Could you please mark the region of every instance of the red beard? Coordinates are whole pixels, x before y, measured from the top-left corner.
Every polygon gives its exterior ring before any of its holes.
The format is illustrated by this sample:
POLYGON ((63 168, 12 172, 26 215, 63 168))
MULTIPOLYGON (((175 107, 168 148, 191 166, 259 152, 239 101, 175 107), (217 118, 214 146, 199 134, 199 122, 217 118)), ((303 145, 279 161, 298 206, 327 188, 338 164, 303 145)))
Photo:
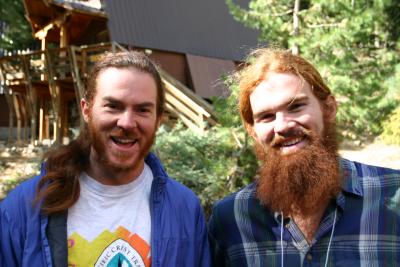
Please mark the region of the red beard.
MULTIPOLYGON (((257 183, 257 198, 273 212, 283 212, 283 214, 292 215, 297 214, 308 215, 316 211, 315 210, 322 202, 335 197, 340 190, 339 169, 337 157, 337 144, 335 130, 335 125, 325 123, 324 132, 321 137, 303 130, 300 136, 305 135, 309 143, 308 145, 296 153, 287 155, 282 155, 278 147, 256 144, 256 153, 257 157, 262 163, 260 170, 260 177, 257 183)), ((299 131, 291 133, 299 137, 299 131)))

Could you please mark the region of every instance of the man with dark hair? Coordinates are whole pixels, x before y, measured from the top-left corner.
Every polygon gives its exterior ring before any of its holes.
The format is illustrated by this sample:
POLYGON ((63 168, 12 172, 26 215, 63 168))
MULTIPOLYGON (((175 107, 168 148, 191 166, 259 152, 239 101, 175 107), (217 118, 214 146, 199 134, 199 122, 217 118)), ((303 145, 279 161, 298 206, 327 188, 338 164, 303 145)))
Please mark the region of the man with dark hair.
POLYGON ((257 50, 250 55, 248 64, 237 75, 239 83, 239 107, 244 126, 255 142, 255 151, 260 164, 259 176, 255 182, 218 202, 214 207, 209 224, 209 236, 212 248, 213 262, 217 266, 394 266, 400 262, 400 171, 361 164, 338 157, 335 124, 337 105, 334 97, 316 69, 306 60, 289 52, 265 48, 257 50))
POLYGON ((7 266, 190 266, 210 266, 209 248, 204 217, 198 198, 187 188, 168 177, 157 157, 149 152, 162 117, 165 99, 164 89, 157 69, 147 56, 138 52, 120 52, 107 54, 95 65, 89 80, 85 97, 80 102, 85 125, 78 138, 70 143, 47 154, 41 174, 23 183, 10 193, 1 205, 0 222, 0 260, 7 266))

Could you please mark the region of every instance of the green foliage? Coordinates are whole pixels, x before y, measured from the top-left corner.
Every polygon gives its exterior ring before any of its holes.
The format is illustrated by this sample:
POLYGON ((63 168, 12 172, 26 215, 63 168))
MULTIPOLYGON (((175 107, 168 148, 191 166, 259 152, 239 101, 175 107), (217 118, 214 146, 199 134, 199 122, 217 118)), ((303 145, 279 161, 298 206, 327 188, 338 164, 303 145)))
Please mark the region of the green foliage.
POLYGON ((219 124, 225 127, 242 128, 242 123, 238 107, 238 85, 233 81, 232 76, 227 77, 222 78, 227 86, 230 90, 230 94, 228 98, 212 98, 214 110, 217 115, 219 124))
POLYGON ((394 110, 394 112, 390 115, 388 120, 383 123, 384 127, 384 131, 380 137, 381 137, 383 141, 389 144, 393 144, 400 145, 400 107, 398 107, 398 108, 394 110))
MULTIPOLYGON (((18 185, 29 178, 30 177, 17 177, 19 178, 10 179, 2 182, 2 192, 4 197, 8 195, 9 191, 10 192, 18 185)), ((1 196, 0 194, 0 198, 1 200, 1 196)))
POLYGON ((169 131, 164 127, 160 128, 158 134, 155 148, 161 160, 169 174, 193 190, 200 198, 206 214, 210 213, 212 204, 217 200, 237 190, 252 181, 258 168, 257 162, 252 149, 250 138, 243 128, 238 108, 238 88, 228 76, 222 78, 231 90, 231 95, 227 98, 217 98, 213 99, 214 110, 217 114, 219 125, 203 132, 187 129, 180 124, 169 131))
POLYGON ((216 126, 206 131, 202 132, 184 128, 182 125, 178 125, 171 130, 167 130, 164 126, 160 128, 156 140, 155 150, 170 175, 190 188, 200 197, 203 207, 208 215, 212 205, 216 200, 221 198, 250 182, 254 175, 257 168, 255 159, 251 149, 249 148, 246 134, 242 131, 232 128, 216 126))
POLYGON ((337 97, 340 105, 338 114, 339 126, 347 136, 355 138, 364 138, 376 135, 382 131, 381 123, 400 101, 389 97, 393 88, 387 81, 394 78, 396 74, 396 65, 400 63, 399 57, 400 49, 400 2, 393 0, 357 1, 341 0, 334 1, 326 0, 315 0, 301 1, 299 16, 300 21, 299 34, 295 35, 293 25, 293 9, 295 1, 273 0, 251 0, 248 9, 244 9, 235 4, 233 0, 225 0, 234 18, 250 27, 260 30, 260 38, 278 46, 286 48, 298 46, 302 55, 315 65, 337 97))
POLYGON ((3 33, 0 32, 1 36, 0 41, 0 48, 7 50, 11 50, 26 49, 35 43, 31 32, 31 28, 28 22, 24 16, 24 8, 22 0, 0 0, 0 21, 4 22, 6 25, 3 33))
MULTIPOLYGON (((14 168, 12 175, 8 175, 7 174, 8 178, 3 180, 0 179, 0 201, 4 197, 18 185, 22 182, 26 180, 35 175, 39 174, 40 170, 40 156, 38 158, 32 161, 26 162, 22 168, 14 168)), ((0 173, 4 173, 8 168, 12 168, 12 163, 10 167, 10 163, 3 160, 0 160, 0 173)))

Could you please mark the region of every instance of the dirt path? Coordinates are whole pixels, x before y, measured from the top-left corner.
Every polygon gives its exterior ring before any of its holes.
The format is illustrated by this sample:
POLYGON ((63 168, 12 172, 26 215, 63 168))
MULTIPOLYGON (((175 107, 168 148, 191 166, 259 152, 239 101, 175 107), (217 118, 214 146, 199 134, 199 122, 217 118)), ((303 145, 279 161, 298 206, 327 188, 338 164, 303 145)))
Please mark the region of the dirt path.
POLYGON ((396 169, 400 169, 400 146, 388 145, 376 142, 360 148, 354 148, 356 147, 348 148, 344 148, 339 151, 340 155, 348 159, 368 164, 396 169))

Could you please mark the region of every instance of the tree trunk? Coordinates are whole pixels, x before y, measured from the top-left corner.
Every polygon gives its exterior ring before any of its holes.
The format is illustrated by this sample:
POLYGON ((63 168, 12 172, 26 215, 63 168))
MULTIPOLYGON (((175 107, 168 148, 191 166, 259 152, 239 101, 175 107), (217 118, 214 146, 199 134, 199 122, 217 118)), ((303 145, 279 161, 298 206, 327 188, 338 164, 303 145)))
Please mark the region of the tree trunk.
MULTIPOLYGON (((296 37, 299 35, 299 17, 298 15, 300 7, 300 0, 295 0, 293 12, 293 36, 296 37)), ((292 49, 292 53, 296 55, 300 54, 299 53, 299 48, 297 43, 294 43, 292 49)))

